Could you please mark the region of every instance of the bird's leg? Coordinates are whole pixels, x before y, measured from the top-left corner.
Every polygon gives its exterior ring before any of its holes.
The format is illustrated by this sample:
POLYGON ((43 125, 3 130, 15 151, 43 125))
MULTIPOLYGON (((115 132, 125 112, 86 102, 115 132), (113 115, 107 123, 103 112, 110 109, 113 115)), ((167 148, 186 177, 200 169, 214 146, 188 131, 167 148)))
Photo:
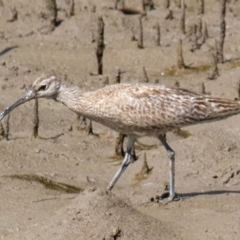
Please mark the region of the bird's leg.
POLYGON ((107 190, 111 190, 114 186, 122 174, 126 169, 130 163, 131 161, 131 154, 133 146, 136 140, 136 138, 131 136, 128 136, 127 150, 125 154, 125 156, 122 163, 120 167, 111 181, 107 188, 107 190))
POLYGON ((168 144, 165 139, 164 136, 160 135, 159 134, 158 138, 161 142, 167 151, 170 163, 170 181, 169 183, 170 187, 169 200, 172 201, 176 197, 175 190, 175 153, 168 144))

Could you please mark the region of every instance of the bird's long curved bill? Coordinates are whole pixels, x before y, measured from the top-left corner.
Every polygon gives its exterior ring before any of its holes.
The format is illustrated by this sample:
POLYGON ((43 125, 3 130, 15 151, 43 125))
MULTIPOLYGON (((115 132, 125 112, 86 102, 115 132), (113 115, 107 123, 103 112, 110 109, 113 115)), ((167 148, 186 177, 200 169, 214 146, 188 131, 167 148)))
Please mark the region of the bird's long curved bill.
POLYGON ((35 92, 32 90, 30 90, 25 94, 26 95, 17 101, 12 105, 4 110, 0 115, 0 121, 8 114, 14 109, 20 105, 34 98, 35 96, 35 92))

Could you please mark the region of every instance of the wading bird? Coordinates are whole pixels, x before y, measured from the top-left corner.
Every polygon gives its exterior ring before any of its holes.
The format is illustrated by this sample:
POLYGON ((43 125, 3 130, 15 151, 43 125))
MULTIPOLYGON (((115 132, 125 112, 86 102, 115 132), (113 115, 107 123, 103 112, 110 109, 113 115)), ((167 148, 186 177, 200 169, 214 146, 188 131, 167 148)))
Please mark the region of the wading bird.
POLYGON ((167 132, 177 128, 200 123, 220 120, 236 114, 240 114, 240 102, 207 96, 201 95, 194 92, 179 88, 172 88, 159 85, 145 84, 123 84, 111 85, 95 91, 89 92, 83 92, 77 87, 66 87, 57 76, 52 76, 46 77, 38 78, 32 85, 30 89, 25 96, 3 111, 0 115, 0 121, 11 111, 18 106, 32 99, 39 98, 49 98, 64 104, 73 111, 92 120, 100 123, 116 131, 128 136, 128 140, 126 154, 120 167, 107 187, 108 191, 112 189, 122 174, 131 162, 131 151, 135 141, 138 137, 151 136, 158 138, 167 151, 170 164, 170 180, 169 184, 170 188, 169 196, 169 200, 173 200, 176 196, 175 191, 175 153, 168 144, 163 136, 167 132))

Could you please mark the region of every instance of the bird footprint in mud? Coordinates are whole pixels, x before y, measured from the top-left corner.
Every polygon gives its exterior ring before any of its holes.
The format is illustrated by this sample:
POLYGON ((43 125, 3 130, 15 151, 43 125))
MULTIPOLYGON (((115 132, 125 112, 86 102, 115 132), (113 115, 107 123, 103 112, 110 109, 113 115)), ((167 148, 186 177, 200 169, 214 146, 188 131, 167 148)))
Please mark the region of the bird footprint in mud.
MULTIPOLYGON (((239 169, 237 170, 236 170, 230 173, 226 174, 223 178, 224 179, 223 182, 224 185, 228 184, 232 180, 238 175, 240 176, 240 169, 239 169)), ((236 185, 240 183, 240 178, 238 181, 231 184, 232 185, 236 185)))

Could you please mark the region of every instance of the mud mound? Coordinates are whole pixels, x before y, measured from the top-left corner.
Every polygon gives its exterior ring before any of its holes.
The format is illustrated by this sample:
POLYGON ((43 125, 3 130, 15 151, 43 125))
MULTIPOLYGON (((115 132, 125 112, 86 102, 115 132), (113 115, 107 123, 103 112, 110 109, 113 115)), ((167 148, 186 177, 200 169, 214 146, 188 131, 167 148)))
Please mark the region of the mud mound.
POLYGON ((70 204, 59 211, 52 218, 28 228, 27 230, 20 232, 16 232, 16 236, 11 235, 11 239, 139 239, 176 239, 177 234, 171 231, 170 227, 158 220, 143 214, 134 209, 125 201, 116 197, 114 194, 106 192, 105 190, 92 188, 86 190, 77 196, 70 204))

